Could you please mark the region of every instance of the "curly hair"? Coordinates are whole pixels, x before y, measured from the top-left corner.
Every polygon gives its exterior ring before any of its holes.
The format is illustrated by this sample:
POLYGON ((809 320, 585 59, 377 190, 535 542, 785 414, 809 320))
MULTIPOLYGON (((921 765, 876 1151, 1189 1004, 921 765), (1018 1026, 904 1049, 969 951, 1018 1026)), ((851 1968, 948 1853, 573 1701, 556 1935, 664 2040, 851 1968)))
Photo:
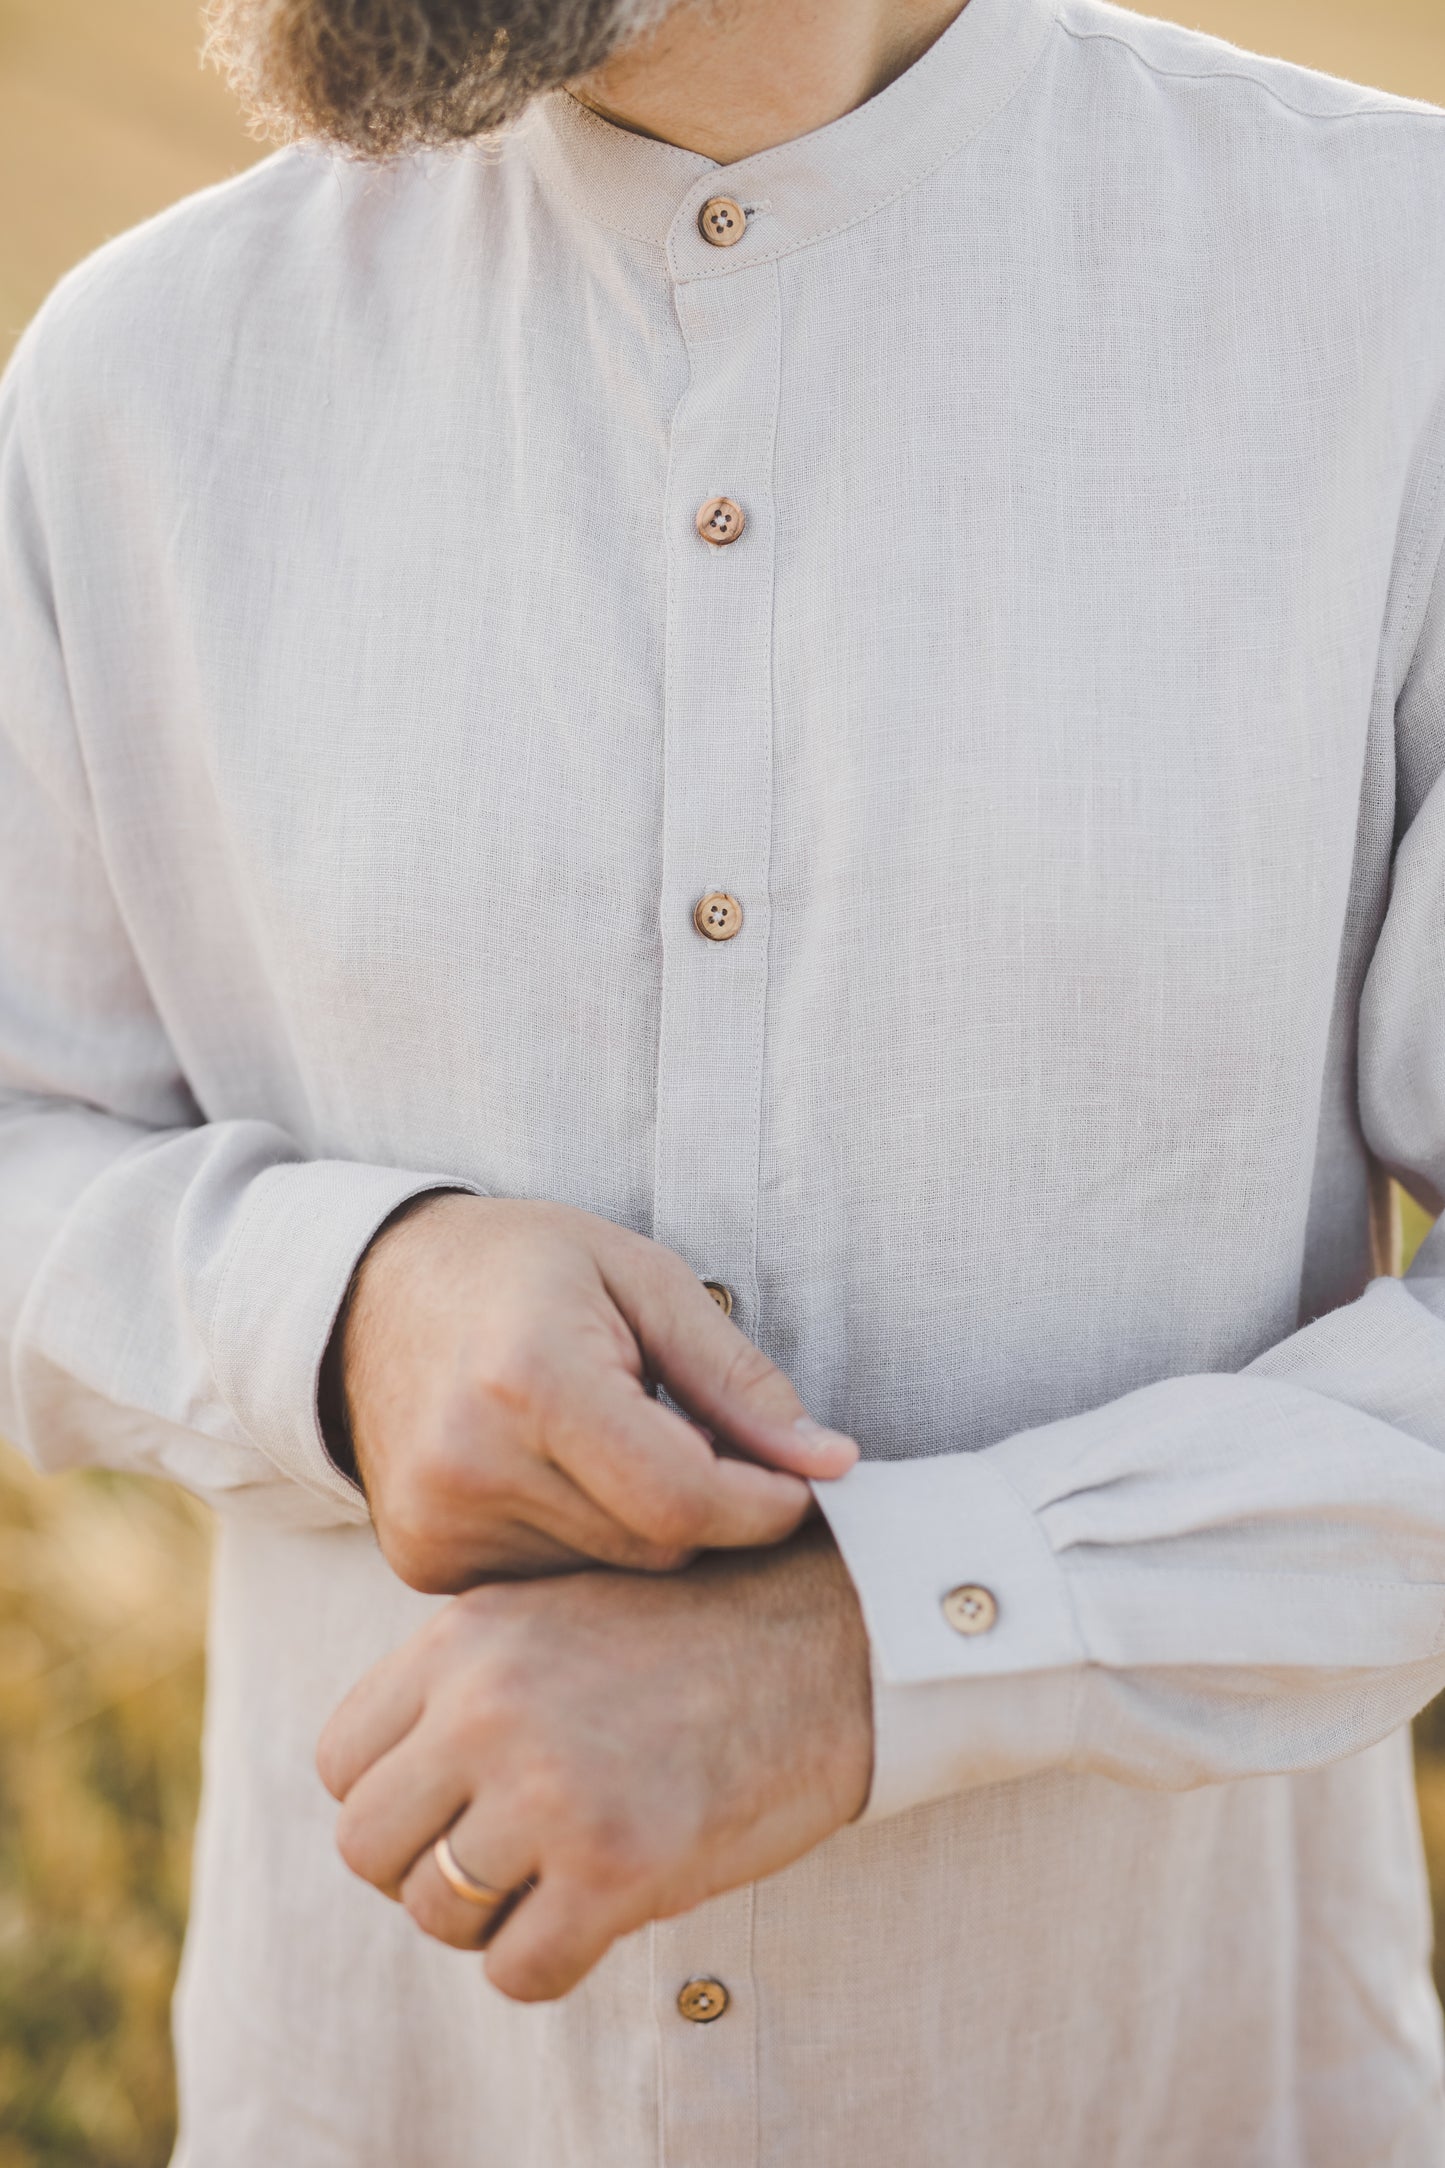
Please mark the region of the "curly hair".
POLYGON ((254 132, 280 142, 317 141, 361 158, 382 159, 411 149, 452 145, 494 132, 516 119, 535 98, 600 66, 625 43, 659 24, 677 0, 205 0, 206 57, 219 67, 241 101, 254 132))

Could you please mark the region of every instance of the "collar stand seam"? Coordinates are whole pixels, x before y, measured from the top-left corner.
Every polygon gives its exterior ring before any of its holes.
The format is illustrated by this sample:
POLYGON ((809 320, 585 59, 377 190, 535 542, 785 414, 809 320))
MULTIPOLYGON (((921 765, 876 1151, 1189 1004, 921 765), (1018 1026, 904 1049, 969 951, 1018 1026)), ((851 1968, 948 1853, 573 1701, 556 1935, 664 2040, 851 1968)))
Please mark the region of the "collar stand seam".
POLYGON ((731 261, 734 251, 715 263, 701 262, 695 270, 681 270, 673 263, 673 238, 684 207, 676 212, 663 246, 671 276, 676 284, 701 283, 737 275, 781 260, 803 249, 830 240, 873 217, 939 174, 953 159, 962 155, 982 133, 996 122, 1025 87, 1041 63, 1054 31, 1062 28, 1059 5, 1048 11, 1047 33, 1040 37, 1037 47, 995 104, 977 118, 973 126, 938 158, 898 184, 888 194, 829 227, 751 254, 746 261, 731 261))

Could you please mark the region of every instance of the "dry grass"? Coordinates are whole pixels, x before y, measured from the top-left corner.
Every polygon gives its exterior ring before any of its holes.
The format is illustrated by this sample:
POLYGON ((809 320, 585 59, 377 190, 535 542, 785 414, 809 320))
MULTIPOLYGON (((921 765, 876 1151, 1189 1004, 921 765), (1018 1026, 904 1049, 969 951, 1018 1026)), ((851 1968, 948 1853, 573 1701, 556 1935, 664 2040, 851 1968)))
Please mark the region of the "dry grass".
POLYGON ((195 0, 0 0, 0 348, 1 357, 58 276, 95 246, 180 196, 237 170, 259 153, 247 139, 217 77, 199 70, 195 0))
MULTIPOLYGON (((203 1514, 176 1494, 95 1474, 43 1485, 0 1446, 0 2168, 163 2168, 173 2121, 166 2009, 185 1911, 189 1836, 195 1804, 207 1539, 203 1514)), ((216 82, 197 70, 194 0, 0 0, 0 355, 66 267, 111 234, 256 157, 216 82)), ((1445 103, 1445 10, 1427 0, 1198 0, 1148 8, 1309 64, 1445 103)), ((1445 1930, 1445 1717, 1437 1709, 1422 1725, 1421 1802, 1445 1930)))
POLYGON ((172 2114, 167 2008, 185 1914, 190 1834, 195 1810, 208 1540, 204 1513, 179 1493, 96 1472, 46 1483, 0 1447, 0 2168, 157 2168, 166 2157, 172 2114))

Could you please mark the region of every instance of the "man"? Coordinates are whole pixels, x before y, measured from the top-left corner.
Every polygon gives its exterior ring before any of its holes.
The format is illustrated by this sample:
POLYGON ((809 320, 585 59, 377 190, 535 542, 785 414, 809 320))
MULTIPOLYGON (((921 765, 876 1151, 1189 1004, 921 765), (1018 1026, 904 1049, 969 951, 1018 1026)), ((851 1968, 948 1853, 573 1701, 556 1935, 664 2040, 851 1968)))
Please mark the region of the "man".
POLYGON ((220 1506, 205 1800, 179 2028, 184 2163, 302 2168, 791 2168, 1066 2162, 1090 2168, 1421 2168, 1440 2159, 1445 2109, 1406 1721, 1445 1681, 1445 1236, 1402 1282, 1372 1277, 1371 1200, 1387 1167, 1432 1201, 1445 1189, 1445 117, 1084 0, 738 0, 730 8, 609 0, 217 0, 213 37, 255 111, 299 145, 105 251, 64 285, 24 344, 5 391, 0 1174, 10 1430, 41 1461, 160 1469, 220 1506))

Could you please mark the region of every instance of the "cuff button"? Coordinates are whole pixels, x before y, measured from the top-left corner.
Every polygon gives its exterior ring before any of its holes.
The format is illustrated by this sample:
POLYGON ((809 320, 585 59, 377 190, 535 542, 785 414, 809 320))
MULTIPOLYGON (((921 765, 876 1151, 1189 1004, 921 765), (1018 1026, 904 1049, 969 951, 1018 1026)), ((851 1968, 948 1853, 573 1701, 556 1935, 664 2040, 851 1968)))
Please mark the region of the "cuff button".
POLYGON ((991 1631, 998 1619, 998 1603, 992 1591, 980 1585, 966 1584, 949 1591, 942 1600, 942 1611, 947 1622, 959 1635, 972 1636, 991 1631))

